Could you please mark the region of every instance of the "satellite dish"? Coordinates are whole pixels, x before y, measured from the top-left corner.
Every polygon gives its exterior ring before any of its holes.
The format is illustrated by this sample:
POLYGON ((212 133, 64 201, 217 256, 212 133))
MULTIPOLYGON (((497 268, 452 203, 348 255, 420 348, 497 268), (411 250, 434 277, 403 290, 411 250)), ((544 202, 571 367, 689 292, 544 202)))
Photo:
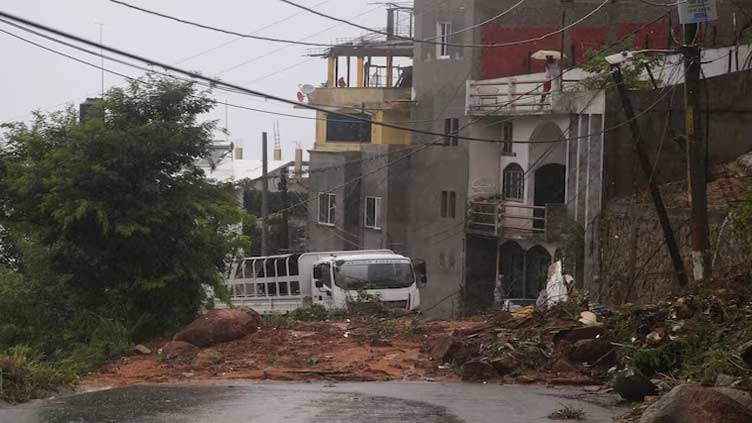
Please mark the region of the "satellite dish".
POLYGON ((313 85, 309 84, 305 84, 300 87, 300 88, 302 92, 306 95, 309 95, 315 91, 315 87, 313 85))

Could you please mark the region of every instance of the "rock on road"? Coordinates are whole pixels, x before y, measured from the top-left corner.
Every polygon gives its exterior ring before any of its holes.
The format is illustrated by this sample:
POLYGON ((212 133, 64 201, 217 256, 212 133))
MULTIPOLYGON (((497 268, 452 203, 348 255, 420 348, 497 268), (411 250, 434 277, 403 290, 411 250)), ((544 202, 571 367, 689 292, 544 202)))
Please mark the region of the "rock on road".
POLYGON ((78 394, 7 409, 0 409, 0 422, 5 423, 159 423, 166 422, 189 423, 208 422, 319 423, 381 423, 388 422, 411 423, 520 423, 550 421, 546 416, 565 405, 584 410, 588 422, 611 422, 614 411, 606 405, 598 405, 603 398, 579 391, 503 385, 479 385, 451 383, 387 383, 299 384, 246 384, 182 385, 139 385, 123 388, 78 394))

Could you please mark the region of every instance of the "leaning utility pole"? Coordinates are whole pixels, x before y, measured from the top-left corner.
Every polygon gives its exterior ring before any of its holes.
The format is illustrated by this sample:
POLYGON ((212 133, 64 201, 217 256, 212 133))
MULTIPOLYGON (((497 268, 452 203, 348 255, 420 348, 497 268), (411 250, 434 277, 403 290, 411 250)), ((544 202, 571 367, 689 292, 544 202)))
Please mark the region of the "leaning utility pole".
POLYGON ((655 180, 653 173, 653 166, 646 152, 643 147, 644 143, 638 122, 637 122, 632 104, 628 96, 628 91, 625 85, 623 76, 619 64, 612 65, 612 76, 621 98, 622 103, 629 125, 639 161, 643 171, 647 178, 650 192, 663 232, 665 241, 668 248, 674 270, 674 274, 680 286, 687 286, 688 280, 683 261, 671 225, 658 185, 655 180))
POLYGON ((267 132, 262 132, 262 197, 261 212, 262 228, 261 251, 261 256, 266 256, 268 253, 268 224, 267 220, 268 214, 268 168, 267 145, 267 139, 268 137, 267 132))
POLYGON ((695 281, 703 281, 711 272, 708 252, 709 246, 709 231, 706 188, 707 182, 707 149, 700 116, 701 104, 700 80, 701 70, 701 49, 698 37, 698 23, 684 24, 684 44, 682 51, 684 57, 685 79, 685 94, 687 153, 689 196, 691 211, 691 238, 693 275, 695 281))

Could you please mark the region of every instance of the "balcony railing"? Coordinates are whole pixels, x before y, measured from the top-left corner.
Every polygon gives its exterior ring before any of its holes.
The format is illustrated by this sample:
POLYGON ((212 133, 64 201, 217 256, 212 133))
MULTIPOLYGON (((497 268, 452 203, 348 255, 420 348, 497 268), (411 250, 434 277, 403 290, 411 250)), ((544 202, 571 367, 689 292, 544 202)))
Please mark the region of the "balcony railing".
POLYGON ((567 218, 566 206, 562 204, 549 204, 545 206, 533 206, 494 199, 488 200, 472 200, 468 202, 467 228, 469 232, 479 235, 498 237, 539 237, 544 239, 548 242, 556 242, 560 240, 560 235, 566 224, 567 218))
POLYGON ((555 107, 556 97, 560 95, 562 91, 577 91, 580 86, 580 79, 563 79, 560 83, 553 81, 551 91, 545 91, 544 86, 548 81, 539 77, 531 78, 516 78, 512 77, 501 80, 468 81, 467 92, 466 111, 467 115, 475 115, 524 114, 539 114, 551 112, 555 107))
POLYGON ((469 201, 468 214, 468 225, 470 230, 485 232, 497 236, 509 231, 531 234, 545 233, 546 213, 546 207, 511 203, 500 200, 469 201))

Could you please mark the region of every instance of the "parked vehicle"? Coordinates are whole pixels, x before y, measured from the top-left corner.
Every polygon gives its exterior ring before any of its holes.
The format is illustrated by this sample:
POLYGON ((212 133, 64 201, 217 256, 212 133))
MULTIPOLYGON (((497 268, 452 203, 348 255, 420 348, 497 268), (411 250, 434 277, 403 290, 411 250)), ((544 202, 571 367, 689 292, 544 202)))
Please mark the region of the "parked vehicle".
POLYGON ((389 250, 368 250, 364 251, 316 252, 299 255, 286 255, 245 258, 233 264, 226 282, 231 294, 231 302, 233 306, 249 307, 263 314, 288 312, 305 305, 318 304, 330 310, 346 309, 351 302, 366 298, 378 298, 386 307, 408 310, 417 310, 420 306, 420 289, 427 283, 425 263, 397 254, 389 250))

